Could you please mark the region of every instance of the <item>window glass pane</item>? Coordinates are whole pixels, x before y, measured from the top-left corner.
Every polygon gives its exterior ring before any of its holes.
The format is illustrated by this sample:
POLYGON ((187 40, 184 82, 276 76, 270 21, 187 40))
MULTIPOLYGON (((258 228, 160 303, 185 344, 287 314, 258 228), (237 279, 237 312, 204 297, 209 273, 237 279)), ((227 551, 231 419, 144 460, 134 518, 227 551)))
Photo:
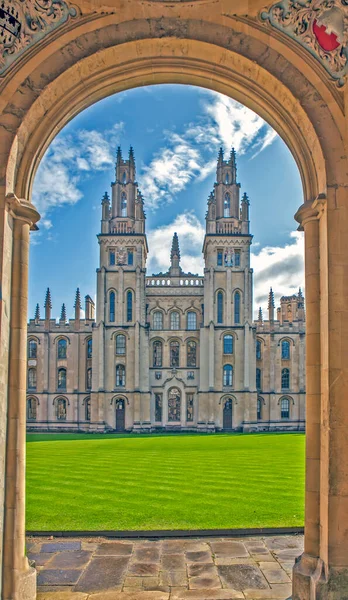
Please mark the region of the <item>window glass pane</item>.
POLYGON ((127 198, 125 193, 123 192, 121 196, 121 215, 122 217, 126 217, 127 215, 127 198))
POLYGON ((239 324, 240 322, 240 293, 238 292, 236 292, 234 298, 234 320, 236 324, 239 324))
POLYGON ((59 398, 56 403, 57 417, 58 420, 66 420, 66 400, 61 398, 59 398))
POLYGON ((153 328, 156 330, 162 330, 163 328, 163 315, 161 311, 156 311, 153 316, 153 328))
POLYGON ((175 341, 171 341, 173 342, 170 342, 170 366, 176 368, 174 367, 179 367, 179 342, 175 341))
POLYGON ((155 421, 157 422, 161 422, 162 420, 162 394, 155 394, 155 421))
POLYGON ((126 353, 126 337, 122 334, 120 334, 116 336, 116 354, 119 355, 125 355, 126 353))
POLYGON ((225 365, 223 369, 223 385, 226 386, 232 386, 233 378, 233 370, 231 365, 225 365))
POLYGON ((36 389, 37 382, 36 377, 36 369, 34 368, 29 368, 28 371, 28 388, 31 389, 36 389))
POLYGON ((133 265, 133 258, 134 260, 133 250, 128 250, 127 253, 127 259, 128 265, 133 265))
POLYGON ((67 355, 67 341, 64 339, 60 339, 58 342, 58 358, 61 359, 66 359, 67 355))
POLYGON ((224 217, 229 217, 230 215, 230 196, 227 192, 225 195, 224 204, 224 217))
POLYGON ((113 250, 109 252, 109 264, 110 266, 114 266, 115 264, 115 251, 113 250))
POLYGON ((232 354, 233 352, 233 336, 231 335, 226 335, 224 336, 223 345, 223 353, 226 354, 232 354))
POLYGON ((66 389, 66 369, 62 368, 58 369, 58 389, 66 389))
POLYGON ((261 420, 262 417, 261 412, 261 401, 259 398, 257 401, 257 420, 261 420))
POLYGON ((92 387, 92 370, 93 369, 89 368, 87 370, 87 389, 91 389, 92 387))
POLYGON ((178 312, 172 312, 170 316, 171 324, 171 330, 179 330, 180 326, 180 317, 178 312))
POLYGON ((196 351, 197 347, 196 342, 190 340, 187 344, 187 367, 196 367, 196 351))
POLYGON ((289 369, 285 368, 286 369, 282 369, 281 380, 281 385, 282 389, 289 389, 290 385, 290 373, 289 369))
POLYGON ((290 345, 289 341, 285 340, 283 342, 282 340, 281 351, 281 357, 286 360, 290 359, 290 345))
POLYGON ((34 340, 29 340, 28 347, 28 358, 37 358, 37 342, 34 340))
POLYGON ((187 408, 186 421, 188 422, 192 422, 193 420, 193 415, 194 403, 193 405, 194 395, 192 394, 188 394, 186 395, 187 403, 187 408))
POLYGON ((222 266, 223 264, 223 253, 222 251, 218 251, 217 254, 217 264, 218 266, 222 266))
POLYGON ((90 399, 86 399, 85 402, 85 419, 86 421, 90 421, 91 419, 91 414, 90 410, 91 406, 90 399))
POLYGON ((111 291, 109 297, 109 320, 110 322, 114 322, 115 320, 115 292, 111 291))
POLYGON ((117 365, 116 368, 116 386, 119 387, 124 387, 125 385, 125 369, 124 365, 117 365))
POLYGON ((219 324, 223 323, 223 296, 222 292, 218 292, 217 297, 217 323, 219 324))
POLYGON ((237 250, 235 252, 235 266, 240 266, 240 252, 241 251, 237 250))
POLYGON ((168 398, 168 421, 181 421, 181 397, 180 392, 178 388, 172 388, 169 393, 168 398))
POLYGON ((256 358, 257 360, 261 360, 261 342, 262 341, 258 340, 256 342, 256 358))
POLYGON ((35 398, 29 398, 27 402, 27 418, 30 420, 36 420, 37 416, 37 402, 35 398))
POLYGON ((261 369, 257 368, 256 371, 256 387, 257 389, 261 389, 261 369))
POLYGON ((160 341, 155 341, 153 344, 153 367, 162 367, 162 342, 160 341))
POLYGON ((90 359, 92 358, 92 339, 90 338, 87 342, 87 358, 90 359))
POLYGON ((127 293, 127 322, 131 322, 133 319, 133 300, 132 293, 133 292, 129 291, 127 293))
POLYGON ((187 316, 187 326, 188 330, 196 330, 197 326, 197 318, 196 313, 192 311, 193 312, 189 312, 187 316))
POLYGON ((289 400, 287 398, 283 398, 281 401, 281 417, 282 419, 289 418, 290 406, 289 400))

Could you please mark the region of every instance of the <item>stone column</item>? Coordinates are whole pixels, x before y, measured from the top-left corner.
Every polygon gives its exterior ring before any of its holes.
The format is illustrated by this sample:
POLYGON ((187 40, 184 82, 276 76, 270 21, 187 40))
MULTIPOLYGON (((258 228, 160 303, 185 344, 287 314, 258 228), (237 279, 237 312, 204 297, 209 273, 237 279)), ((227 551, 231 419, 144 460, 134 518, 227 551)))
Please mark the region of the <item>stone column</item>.
POLYGON ((305 499, 305 543, 304 552, 295 564, 293 572, 293 600, 314 600, 318 597, 316 593, 317 583, 323 574, 323 562, 320 557, 320 484, 321 438, 321 340, 320 301, 320 218, 326 219, 325 200, 318 197, 313 203, 307 201, 296 213, 295 218, 300 224, 299 229, 305 231, 305 276, 306 298, 306 440, 306 476, 305 499))
POLYGON ((13 220, 13 235, 12 258, 10 336, 9 373, 6 452, 6 479, 4 533, 4 571, 3 600, 30 600, 36 597, 36 576, 35 569, 29 566, 28 560, 25 555, 25 493, 26 419, 26 381, 27 375, 26 358, 27 336, 28 274, 29 250, 29 231, 36 228, 35 223, 41 218, 32 204, 24 200, 19 200, 12 194, 6 198, 10 214, 13 220))

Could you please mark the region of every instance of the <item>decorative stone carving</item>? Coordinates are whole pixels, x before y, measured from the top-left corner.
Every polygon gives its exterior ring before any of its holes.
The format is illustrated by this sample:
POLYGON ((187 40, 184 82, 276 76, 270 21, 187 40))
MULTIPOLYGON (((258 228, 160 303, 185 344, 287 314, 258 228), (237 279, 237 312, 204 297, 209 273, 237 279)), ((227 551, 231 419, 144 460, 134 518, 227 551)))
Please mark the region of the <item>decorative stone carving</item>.
POLYGON ((339 86, 343 86, 348 70, 348 0, 281 0, 271 6, 269 10, 261 12, 260 16, 263 21, 267 21, 273 26, 298 42, 315 56, 333 79, 337 81, 339 86))
POLYGON ((0 3, 0 73, 1 75, 13 62, 17 58, 30 46, 41 39, 68 20, 69 18, 77 16, 77 9, 63 0, 2 0, 0 3))

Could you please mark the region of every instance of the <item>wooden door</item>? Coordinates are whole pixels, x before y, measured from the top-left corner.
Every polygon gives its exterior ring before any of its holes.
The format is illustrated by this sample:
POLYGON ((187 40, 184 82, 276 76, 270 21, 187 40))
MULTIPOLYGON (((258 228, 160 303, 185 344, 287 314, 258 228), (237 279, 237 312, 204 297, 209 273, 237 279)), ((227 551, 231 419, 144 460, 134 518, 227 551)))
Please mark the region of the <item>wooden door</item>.
POLYGON ((123 399, 116 401, 116 430, 117 432, 121 432, 125 431, 125 401, 123 399))
POLYGON ((232 399, 227 399, 224 405, 223 414, 223 429, 226 430, 231 430, 232 428, 232 399))

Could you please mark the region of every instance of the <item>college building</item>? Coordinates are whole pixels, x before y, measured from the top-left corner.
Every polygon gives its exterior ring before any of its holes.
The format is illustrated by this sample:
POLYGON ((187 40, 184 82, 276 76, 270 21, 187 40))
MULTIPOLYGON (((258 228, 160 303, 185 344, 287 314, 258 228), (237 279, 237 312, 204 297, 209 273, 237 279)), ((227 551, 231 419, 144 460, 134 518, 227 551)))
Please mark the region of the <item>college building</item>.
POLYGON ((207 203, 206 230, 203 246, 204 276, 186 273, 181 269, 179 239, 175 232, 168 253, 168 271, 148 276, 146 269, 148 247, 145 226, 144 201, 136 181, 136 169, 132 147, 125 161, 119 148, 117 152, 115 180, 111 187, 111 199, 106 192, 102 200, 101 230, 98 236, 100 259, 97 274, 96 306, 90 295, 85 296, 84 314, 79 289, 76 294, 74 319, 67 319, 65 304, 58 322, 52 318, 51 292, 47 290, 42 318, 37 304, 35 315, 28 325, 27 386, 27 428, 36 431, 127 431, 152 432, 160 430, 236 431, 305 430, 305 314, 303 293, 281 297, 279 308, 275 309, 273 290, 269 292, 267 320, 260 309, 257 321, 253 320, 253 272, 250 265, 251 234, 249 216, 249 199, 245 192, 240 199, 240 185, 237 181, 236 155, 233 148, 226 161, 221 149, 218 157, 215 184, 207 203))

